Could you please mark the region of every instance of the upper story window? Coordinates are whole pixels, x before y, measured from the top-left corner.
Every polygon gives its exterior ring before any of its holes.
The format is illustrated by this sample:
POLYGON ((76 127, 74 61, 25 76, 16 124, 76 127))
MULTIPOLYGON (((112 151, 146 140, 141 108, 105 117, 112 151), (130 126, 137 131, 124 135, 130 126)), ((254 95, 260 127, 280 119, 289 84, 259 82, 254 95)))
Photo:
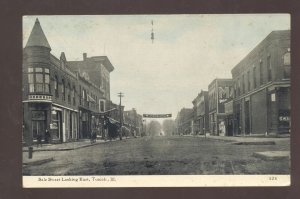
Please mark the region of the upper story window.
POLYGON ((259 66, 260 80, 260 85, 263 85, 264 81, 263 83, 263 63, 264 62, 260 61, 259 66))
POLYGON ((72 99, 74 107, 76 105, 75 96, 75 86, 73 86, 72 92, 71 96, 72 94, 72 99))
POLYGON ((65 82, 66 81, 62 80, 62 99, 65 100, 65 93, 66 87, 65 82))
POLYGON ((32 68, 34 67, 30 67, 29 69, 28 67, 28 79, 29 93, 38 92, 50 93, 50 80, 49 69, 45 68, 38 67, 32 68))
POLYGON ((290 65, 290 59, 291 61, 290 54, 290 50, 288 47, 287 51, 283 56, 283 61, 284 65, 290 65))
POLYGON ((254 90, 257 86, 256 79, 256 66, 254 66, 253 69, 253 84, 254 90))
POLYGON ((68 95, 67 93, 68 97, 68 103, 71 103, 71 86, 69 82, 68 83, 67 91, 68 95))
POLYGON ((283 75, 285 79, 289 79, 290 77, 290 64, 291 60, 290 55, 290 51, 289 47, 283 56, 284 72, 284 74, 283 75))
POLYGON ((244 95, 245 91, 245 75, 243 73, 242 78, 242 92, 244 95))
POLYGON ((247 87, 249 92, 251 88, 249 87, 251 87, 250 80, 250 71, 248 71, 247 74, 247 87))
POLYGON ((271 58, 269 55, 267 58, 267 62, 268 76, 268 81, 271 81, 272 79, 272 69, 271 62, 271 58))
POLYGON ((55 95, 58 99, 59 96, 58 87, 58 78, 55 74, 54 81, 54 89, 55 95))

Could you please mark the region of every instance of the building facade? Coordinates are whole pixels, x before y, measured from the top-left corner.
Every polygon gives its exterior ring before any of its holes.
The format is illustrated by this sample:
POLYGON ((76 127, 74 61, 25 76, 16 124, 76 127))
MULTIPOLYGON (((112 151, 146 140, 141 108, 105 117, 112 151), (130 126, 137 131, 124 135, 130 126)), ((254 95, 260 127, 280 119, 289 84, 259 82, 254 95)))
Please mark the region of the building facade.
POLYGON ((126 127, 130 129, 131 135, 136 136, 140 136, 142 135, 143 127, 143 120, 141 115, 137 113, 136 109, 131 109, 133 110, 124 111, 124 124, 126 127))
POLYGON ((213 135, 219 135, 224 136, 226 132, 225 123, 225 102, 230 99, 233 98, 233 80, 231 79, 215 79, 209 84, 208 89, 208 93, 209 115, 209 132, 213 135))
POLYGON ((192 100, 193 106, 193 112, 194 117, 193 128, 194 134, 204 134, 207 132, 209 132, 209 117, 208 110, 209 112, 208 99, 208 91, 203 91, 203 89, 193 101, 192 100))
POLYGON ((50 132, 51 142, 67 142, 85 138, 89 138, 92 131, 100 130, 101 119, 98 114, 105 111, 105 104, 110 100, 109 77, 109 73, 114 69, 107 57, 101 57, 101 61, 95 60, 97 67, 101 69, 102 74, 95 70, 93 76, 93 80, 90 76, 91 72, 82 66, 79 71, 73 66, 73 62, 68 62, 64 53, 62 53, 59 59, 51 54, 51 48, 37 18, 26 45, 23 50, 23 63, 22 67, 23 73, 22 77, 23 89, 22 97, 23 107, 23 141, 28 145, 32 145, 35 140, 39 137, 46 138, 46 131, 50 132), (98 81, 105 82, 102 84, 98 81))
POLYGON ((290 132, 290 70, 291 66, 290 61, 290 33, 289 29, 284 31, 273 31, 260 43, 238 64, 231 71, 234 83, 234 93, 233 108, 235 121, 234 133, 237 135, 264 134, 290 132))
POLYGON ((182 108, 178 114, 175 120, 176 126, 177 135, 189 135, 193 133, 193 109, 191 108, 182 108))

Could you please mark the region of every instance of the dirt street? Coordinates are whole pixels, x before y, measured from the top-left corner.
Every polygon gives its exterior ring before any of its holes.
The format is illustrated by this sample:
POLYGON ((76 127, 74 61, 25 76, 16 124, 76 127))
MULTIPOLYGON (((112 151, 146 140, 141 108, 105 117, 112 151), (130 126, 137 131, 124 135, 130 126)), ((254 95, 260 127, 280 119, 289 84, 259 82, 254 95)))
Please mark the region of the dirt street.
POLYGON ((54 161, 40 165, 34 166, 28 166, 23 168, 23 175, 152 175, 159 174, 163 175, 180 174, 249 174, 290 174, 290 165, 289 160, 269 161, 262 160, 253 156, 253 152, 289 150, 290 146, 288 140, 276 142, 276 145, 234 145, 229 142, 213 140, 197 137, 144 137, 142 138, 135 138, 114 142, 109 142, 85 148, 68 151, 61 151, 35 152, 38 153, 47 153, 47 156, 54 157, 54 161))

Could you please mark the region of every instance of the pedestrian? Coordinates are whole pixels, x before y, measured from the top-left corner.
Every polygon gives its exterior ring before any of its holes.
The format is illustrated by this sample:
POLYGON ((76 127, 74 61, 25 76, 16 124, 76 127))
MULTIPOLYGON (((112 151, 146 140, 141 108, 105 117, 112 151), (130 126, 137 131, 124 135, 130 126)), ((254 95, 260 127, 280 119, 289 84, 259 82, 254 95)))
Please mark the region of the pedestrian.
POLYGON ((46 129, 45 134, 45 143, 50 143, 51 136, 49 131, 50 130, 46 129))
POLYGON ((40 147, 38 146, 42 147, 42 136, 43 135, 39 134, 37 136, 37 147, 40 147))

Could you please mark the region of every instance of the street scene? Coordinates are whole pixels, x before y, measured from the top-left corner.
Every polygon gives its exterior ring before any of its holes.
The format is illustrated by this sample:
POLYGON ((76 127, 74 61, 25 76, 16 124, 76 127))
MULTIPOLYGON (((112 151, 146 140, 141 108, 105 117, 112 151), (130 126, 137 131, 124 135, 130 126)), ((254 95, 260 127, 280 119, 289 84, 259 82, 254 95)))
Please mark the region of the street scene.
POLYGON ((169 137, 165 136, 147 137, 129 139, 113 142, 107 142, 83 148, 73 150, 51 151, 42 151, 33 153, 36 159, 52 158, 49 162, 42 164, 31 164, 27 157, 26 153, 23 154, 24 161, 29 163, 23 167, 23 175, 33 175, 37 176, 50 175, 121 175, 220 175, 224 174, 228 175, 255 174, 289 174, 290 170, 289 159, 286 154, 274 156, 255 156, 255 152, 268 151, 289 151, 289 139, 285 138, 267 138, 259 141, 251 139, 241 141, 229 140, 220 140, 212 138, 181 136, 175 136, 169 137), (252 140, 253 144, 246 144, 252 140))
POLYGON ((290 55, 290 16, 285 14, 241 14, 239 15, 143 15, 63 16, 23 16, 22 101, 23 105, 22 140, 23 176, 163 175, 290 175, 290 139, 291 131, 290 72, 291 68, 290 55))

